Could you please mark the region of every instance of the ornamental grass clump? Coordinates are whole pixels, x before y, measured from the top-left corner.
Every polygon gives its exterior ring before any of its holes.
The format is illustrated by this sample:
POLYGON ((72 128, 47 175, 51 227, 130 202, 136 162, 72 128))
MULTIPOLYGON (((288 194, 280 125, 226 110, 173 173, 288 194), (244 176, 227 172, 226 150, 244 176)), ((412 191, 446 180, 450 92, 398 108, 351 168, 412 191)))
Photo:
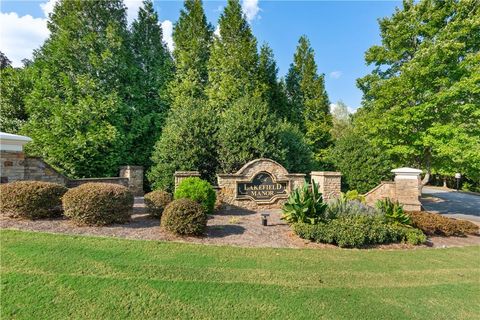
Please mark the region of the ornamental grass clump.
POLYGON ((146 208, 146 212, 153 217, 160 218, 163 212, 166 207, 172 200, 172 195, 166 191, 160 190, 156 190, 148 193, 144 196, 144 200, 146 208))
POLYGON ((181 181, 176 190, 174 196, 175 200, 182 199, 190 199, 199 203, 202 207, 206 215, 207 214, 213 214, 215 204, 216 200, 216 193, 210 183, 197 177, 190 177, 181 181))
POLYGON ((19 181, 0 185, 0 209, 1 215, 16 218, 37 219, 55 217, 61 215, 62 211, 62 196, 67 192, 67 188, 61 185, 54 183, 35 181, 19 181))
POLYGON ((167 231, 178 235, 195 236, 202 235, 205 231, 207 223, 207 216, 201 205, 195 201, 183 198, 185 199, 178 199, 173 201, 166 207, 161 220, 161 227, 167 231))
POLYGON ((125 187, 120 185, 107 183, 86 183, 69 190, 63 197, 63 204, 65 215, 77 224, 82 225, 100 226, 115 223, 124 223, 130 220, 134 201, 134 195, 125 187))

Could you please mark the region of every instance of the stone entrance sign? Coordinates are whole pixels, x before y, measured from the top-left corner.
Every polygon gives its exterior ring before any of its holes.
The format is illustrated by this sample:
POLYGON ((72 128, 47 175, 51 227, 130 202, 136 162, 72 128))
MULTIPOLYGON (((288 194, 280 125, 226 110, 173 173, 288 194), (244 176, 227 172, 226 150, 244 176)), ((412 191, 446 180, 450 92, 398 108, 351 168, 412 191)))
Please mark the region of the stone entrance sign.
POLYGON ((281 208, 291 191, 301 185, 305 182, 305 174, 291 174, 280 164, 270 159, 261 158, 250 162, 243 166, 240 170, 233 174, 217 174, 219 191, 218 196, 224 210, 245 209, 253 210, 272 209, 281 208))
POLYGON ((267 172, 260 172, 253 177, 252 181, 246 182, 237 182, 237 199, 247 199, 249 198, 255 201, 261 202, 264 201, 268 202, 275 198, 282 197, 287 195, 288 181, 275 181, 272 176, 272 175, 267 172))

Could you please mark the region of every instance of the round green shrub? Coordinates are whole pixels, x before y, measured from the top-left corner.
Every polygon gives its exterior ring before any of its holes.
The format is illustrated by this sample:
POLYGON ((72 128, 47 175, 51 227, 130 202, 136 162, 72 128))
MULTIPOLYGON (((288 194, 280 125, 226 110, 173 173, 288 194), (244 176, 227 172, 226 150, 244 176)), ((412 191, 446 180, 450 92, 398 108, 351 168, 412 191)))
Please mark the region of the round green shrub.
POLYGON ((210 183, 197 177, 190 177, 185 179, 180 183, 175 192, 174 197, 176 199, 190 199, 197 202, 201 205, 203 209, 206 214, 212 214, 214 209, 216 198, 216 193, 210 183))
POLYGON ((0 211, 2 215, 17 218, 37 219, 53 217, 61 215, 62 209, 62 196, 67 192, 67 188, 61 185, 53 183, 36 181, 19 181, 0 185, 0 211))
POLYGON ((178 235, 200 235, 204 233, 207 222, 207 216, 199 203, 189 199, 179 199, 173 201, 166 207, 161 220, 161 227, 168 231, 178 235))
POLYGON ((146 208, 146 212, 152 216, 160 218, 163 212, 166 207, 172 200, 171 194, 162 190, 157 190, 149 193, 144 196, 144 200, 146 208))
POLYGON ((107 225, 113 223, 123 223, 128 221, 131 216, 134 200, 133 194, 125 187, 120 185, 107 183, 86 183, 69 190, 63 197, 63 204, 65 216, 69 217, 76 223, 82 225, 107 225))

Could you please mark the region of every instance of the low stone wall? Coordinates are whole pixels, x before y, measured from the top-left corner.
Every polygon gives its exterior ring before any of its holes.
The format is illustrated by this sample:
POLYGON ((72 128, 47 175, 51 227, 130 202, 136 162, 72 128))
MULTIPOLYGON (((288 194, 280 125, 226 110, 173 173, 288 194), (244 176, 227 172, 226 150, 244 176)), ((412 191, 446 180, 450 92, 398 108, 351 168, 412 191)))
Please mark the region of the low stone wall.
POLYGON ((422 171, 414 168, 398 168, 391 171, 395 174, 395 178, 393 182, 383 182, 372 190, 365 194, 366 203, 371 206, 374 206, 377 201, 385 198, 389 198, 394 201, 398 201, 406 211, 420 211, 422 207, 420 202, 421 192, 421 182, 420 175, 422 171))
POLYGON ((74 179, 70 179, 57 171, 39 157, 26 157, 22 151, 5 151, 1 150, 1 183, 5 183, 24 180, 49 182, 61 184, 71 188, 89 182, 98 183, 98 182, 119 184, 128 188, 137 196, 143 195, 143 167, 139 166, 126 166, 120 167, 120 177, 74 179))
POLYGON ((394 199, 396 197, 395 194, 395 183, 393 182, 382 181, 379 185, 374 188, 364 195, 365 196, 366 204, 370 206, 375 206, 376 201, 386 198, 394 199))
POLYGON ((24 180, 42 181, 56 183, 64 185, 68 184, 69 179, 57 171, 45 162, 40 158, 34 157, 27 157, 25 160, 24 171, 25 173, 24 180))
POLYGON ((128 187, 129 183, 128 178, 112 177, 107 177, 103 178, 91 178, 77 179, 73 179, 68 181, 67 186, 69 188, 73 188, 86 183, 109 183, 122 185, 126 187, 128 187))

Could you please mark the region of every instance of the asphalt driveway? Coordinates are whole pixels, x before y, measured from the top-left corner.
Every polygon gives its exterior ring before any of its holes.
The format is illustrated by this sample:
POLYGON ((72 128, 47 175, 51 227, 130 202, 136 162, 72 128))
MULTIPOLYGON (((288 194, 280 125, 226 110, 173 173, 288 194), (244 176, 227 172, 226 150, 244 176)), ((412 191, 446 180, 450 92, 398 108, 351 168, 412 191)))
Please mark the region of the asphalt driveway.
POLYGON ((424 187, 422 191, 422 204, 425 210, 432 212, 443 214, 450 217, 480 222, 480 196, 468 193, 460 192, 454 190, 426 187, 424 187))

